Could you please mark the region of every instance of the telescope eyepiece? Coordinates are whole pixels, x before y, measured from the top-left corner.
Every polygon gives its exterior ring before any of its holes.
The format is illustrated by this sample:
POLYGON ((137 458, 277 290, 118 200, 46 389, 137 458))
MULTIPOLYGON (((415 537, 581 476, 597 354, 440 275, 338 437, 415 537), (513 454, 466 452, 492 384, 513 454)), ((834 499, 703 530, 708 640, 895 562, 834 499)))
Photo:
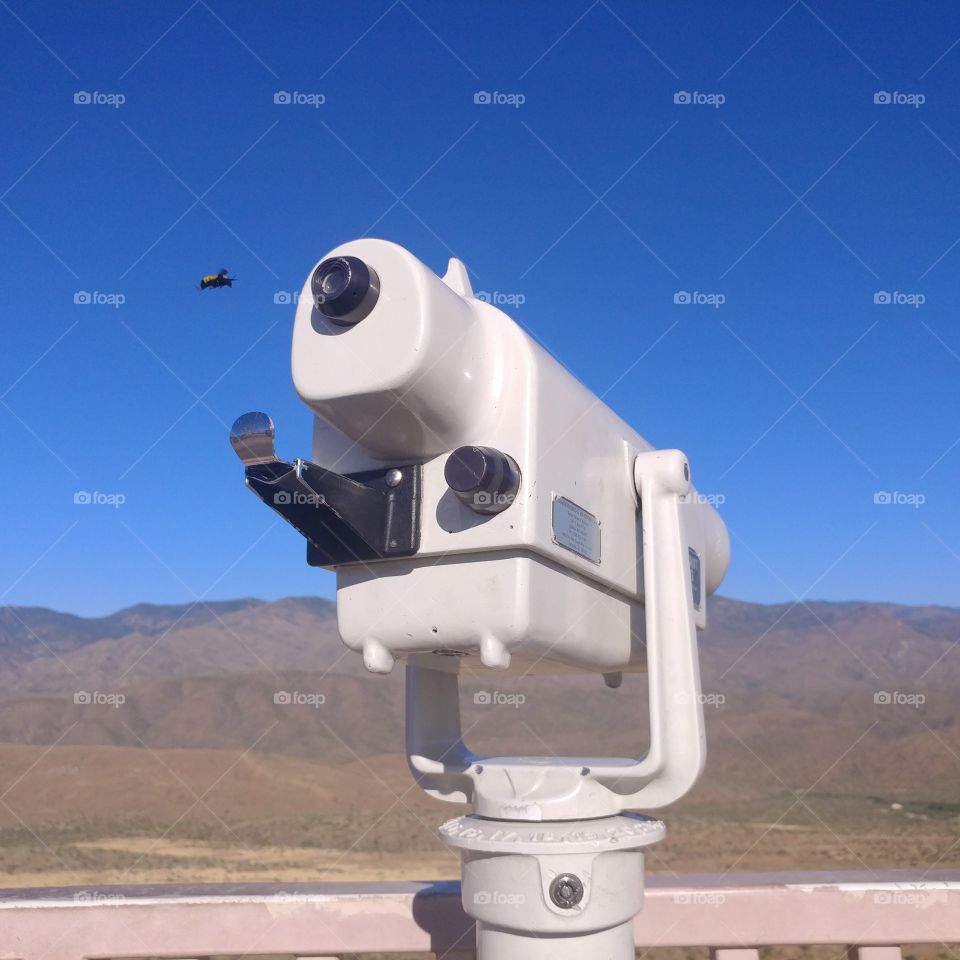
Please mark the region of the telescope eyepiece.
POLYGON ((368 315, 375 305, 379 296, 379 279, 375 271, 357 257, 345 256, 326 259, 317 266, 311 279, 311 289, 317 310, 326 317, 341 325, 353 325, 368 315))

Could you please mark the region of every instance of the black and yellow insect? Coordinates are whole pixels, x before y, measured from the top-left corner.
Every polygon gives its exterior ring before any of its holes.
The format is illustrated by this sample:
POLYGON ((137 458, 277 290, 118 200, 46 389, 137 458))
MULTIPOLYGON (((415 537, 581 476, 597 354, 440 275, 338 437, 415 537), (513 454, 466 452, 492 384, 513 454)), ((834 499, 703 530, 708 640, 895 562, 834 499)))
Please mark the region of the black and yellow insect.
POLYGON ((208 288, 232 287, 232 283, 238 278, 228 276, 228 271, 223 268, 220 272, 214 275, 207 275, 202 278, 199 289, 204 290, 208 288))

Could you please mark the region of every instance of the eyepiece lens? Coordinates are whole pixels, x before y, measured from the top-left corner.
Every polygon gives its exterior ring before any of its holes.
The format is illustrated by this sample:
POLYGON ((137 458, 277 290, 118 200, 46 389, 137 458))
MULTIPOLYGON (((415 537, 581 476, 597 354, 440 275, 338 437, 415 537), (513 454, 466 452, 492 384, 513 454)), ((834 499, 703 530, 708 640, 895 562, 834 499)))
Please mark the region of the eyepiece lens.
POLYGON ((349 274, 342 264, 335 262, 322 277, 320 285, 323 293, 326 297, 334 297, 341 293, 348 282, 349 278, 349 274))
POLYGON ((352 325, 365 317, 373 308, 379 296, 379 280, 375 272, 358 258, 349 256, 330 258, 319 263, 310 282, 317 310, 326 317, 343 325, 352 325))

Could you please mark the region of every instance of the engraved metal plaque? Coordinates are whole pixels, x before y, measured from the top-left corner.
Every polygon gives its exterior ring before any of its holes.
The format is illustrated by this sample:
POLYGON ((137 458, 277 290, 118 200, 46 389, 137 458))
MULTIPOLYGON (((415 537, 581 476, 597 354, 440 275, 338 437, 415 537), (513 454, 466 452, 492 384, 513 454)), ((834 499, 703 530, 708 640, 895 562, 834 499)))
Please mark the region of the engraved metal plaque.
POLYGON ((692 548, 688 548, 692 593, 693 608, 699 611, 701 606, 701 587, 702 577, 701 573, 702 569, 700 556, 692 548))
POLYGON ((601 562, 601 535, 600 524, 596 517, 566 498, 558 496, 553 499, 552 518, 553 538, 555 543, 596 564, 601 562))

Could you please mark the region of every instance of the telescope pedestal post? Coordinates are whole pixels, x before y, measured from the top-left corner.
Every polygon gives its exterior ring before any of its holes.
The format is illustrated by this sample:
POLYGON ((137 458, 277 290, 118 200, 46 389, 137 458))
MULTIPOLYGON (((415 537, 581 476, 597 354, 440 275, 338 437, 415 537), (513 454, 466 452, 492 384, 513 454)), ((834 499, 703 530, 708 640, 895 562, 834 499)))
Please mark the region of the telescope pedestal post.
POLYGON ((519 934, 508 930, 491 927, 477 920, 477 960, 633 960, 636 954, 632 921, 628 921, 614 928, 581 935, 549 935, 529 933, 519 934))
POLYGON ((476 922, 477 960, 632 960, 635 954, 633 920, 642 907, 644 882, 644 848, 664 837, 663 822, 631 814, 578 821, 539 822, 494 820, 469 815, 446 823, 439 832, 445 843, 462 851, 462 907, 476 922))

